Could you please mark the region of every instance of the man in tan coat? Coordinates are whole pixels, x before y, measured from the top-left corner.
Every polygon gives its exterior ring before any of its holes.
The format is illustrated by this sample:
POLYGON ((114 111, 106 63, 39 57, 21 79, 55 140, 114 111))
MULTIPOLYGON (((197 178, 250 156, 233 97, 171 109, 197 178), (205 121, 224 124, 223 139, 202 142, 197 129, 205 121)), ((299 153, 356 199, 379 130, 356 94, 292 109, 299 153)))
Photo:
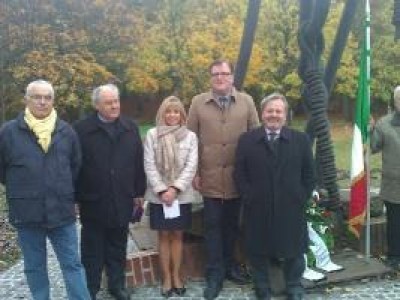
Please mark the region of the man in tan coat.
POLYGON ((211 91, 194 96, 192 100, 188 118, 188 128, 197 134, 199 141, 199 163, 197 175, 193 182, 194 187, 202 194, 204 202, 204 227, 207 256, 206 271, 206 287, 204 293, 204 299, 215 299, 222 288, 223 279, 227 278, 237 283, 244 283, 244 279, 238 269, 234 259, 234 249, 239 230, 240 197, 232 179, 236 147, 239 137, 242 133, 258 126, 259 118, 252 97, 233 88, 233 66, 226 60, 216 60, 210 65, 211 91))

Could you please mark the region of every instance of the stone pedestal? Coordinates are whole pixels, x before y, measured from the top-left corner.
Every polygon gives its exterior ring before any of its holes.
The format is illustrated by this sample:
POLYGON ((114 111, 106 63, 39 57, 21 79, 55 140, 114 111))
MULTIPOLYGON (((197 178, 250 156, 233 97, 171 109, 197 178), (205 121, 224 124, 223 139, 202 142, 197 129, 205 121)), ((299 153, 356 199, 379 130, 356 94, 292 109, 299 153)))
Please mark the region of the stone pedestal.
MULTIPOLYGON (((383 255, 386 255, 387 251, 386 230, 386 216, 381 216, 379 217, 371 218, 370 233, 371 231, 370 238, 370 245, 371 255, 379 257, 383 255)), ((364 225, 360 240, 358 240, 358 249, 355 249, 365 254, 365 225, 364 225)))

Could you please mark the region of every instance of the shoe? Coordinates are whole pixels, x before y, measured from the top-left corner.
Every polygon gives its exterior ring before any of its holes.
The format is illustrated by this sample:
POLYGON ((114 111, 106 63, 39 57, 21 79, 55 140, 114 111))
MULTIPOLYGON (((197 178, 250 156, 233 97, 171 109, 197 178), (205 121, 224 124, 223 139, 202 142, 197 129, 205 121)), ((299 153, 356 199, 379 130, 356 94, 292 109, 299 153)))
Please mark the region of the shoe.
POLYGON ((163 290, 162 288, 160 293, 161 295, 162 296, 165 298, 168 298, 173 296, 174 290, 174 288, 169 289, 164 291, 163 290))
POLYGON ((242 270, 237 266, 230 269, 230 270, 226 272, 225 278, 228 280, 233 282, 238 285, 243 285, 251 283, 251 278, 247 273, 247 277, 242 270))
POLYGON ((269 290, 270 289, 257 289, 256 287, 255 291, 256 299, 259 300, 271 300, 271 294, 269 290))
POLYGON ((116 300, 130 300, 130 294, 126 289, 120 288, 116 288, 118 289, 110 289, 108 290, 109 294, 113 296, 116 300))
POLYGON ((303 295, 302 293, 299 293, 295 294, 288 294, 287 300, 303 300, 303 295))
POLYGON ((184 296, 186 292, 186 287, 182 286, 184 287, 178 288, 173 288, 174 293, 179 296, 184 296))
POLYGON ((400 262, 398 258, 388 258, 386 261, 386 265, 390 268, 395 271, 399 271, 400 269, 400 262))
POLYGON ((206 300, 212 300, 218 297, 219 294, 222 288, 222 283, 214 281, 213 282, 207 283, 207 285, 204 291, 203 296, 206 300))
POLYGON ((91 299, 90 297, 91 300, 96 300, 97 298, 96 299, 97 292, 91 291, 89 291, 91 299))
POLYGON ((307 280, 317 282, 321 281, 326 279, 326 276, 323 274, 307 267, 303 273, 302 277, 307 280))
POLYGON ((173 292, 177 295, 180 296, 184 296, 186 292, 186 288, 184 286, 180 288, 173 288, 173 292))
POLYGON ((331 261, 329 261, 329 262, 323 265, 320 265, 316 264, 316 268, 320 269, 326 272, 334 272, 341 271, 345 268, 343 266, 339 265, 336 264, 331 261))

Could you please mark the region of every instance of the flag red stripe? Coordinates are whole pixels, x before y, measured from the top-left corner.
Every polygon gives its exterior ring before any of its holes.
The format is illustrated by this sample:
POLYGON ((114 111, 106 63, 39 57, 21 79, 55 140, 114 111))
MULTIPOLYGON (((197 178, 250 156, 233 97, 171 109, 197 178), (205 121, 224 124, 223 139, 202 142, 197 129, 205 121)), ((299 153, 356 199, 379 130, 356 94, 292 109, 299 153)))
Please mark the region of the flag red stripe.
POLYGON ((351 193, 350 197, 351 201, 350 200, 349 220, 354 219, 352 218, 358 217, 364 213, 366 208, 367 190, 366 188, 367 184, 366 176, 364 175, 355 182, 353 184, 351 188, 351 193))

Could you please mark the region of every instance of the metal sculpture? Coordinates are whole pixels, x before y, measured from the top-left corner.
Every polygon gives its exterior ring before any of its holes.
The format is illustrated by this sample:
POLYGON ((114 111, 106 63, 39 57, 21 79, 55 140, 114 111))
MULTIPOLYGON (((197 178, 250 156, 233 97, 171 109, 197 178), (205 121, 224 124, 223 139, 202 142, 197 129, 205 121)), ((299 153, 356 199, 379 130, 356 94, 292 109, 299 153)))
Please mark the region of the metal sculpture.
MULTIPOLYGON (((316 145, 316 155, 318 178, 320 179, 319 186, 327 190, 329 199, 328 205, 330 209, 335 210, 340 207, 340 196, 337 184, 337 178, 335 160, 330 132, 327 110, 329 97, 344 48, 350 31, 350 27, 356 11, 359 0, 348 0, 345 6, 328 63, 326 69, 321 62, 321 55, 324 49, 324 39, 322 31, 331 4, 331 0, 299 0, 300 9, 298 38, 300 50, 300 58, 298 72, 303 84, 302 98, 310 116, 306 130, 316 145)), ((237 88, 241 88, 246 71, 250 55, 251 47, 248 43, 253 41, 255 29, 255 21, 258 17, 260 1, 249 0, 248 12, 235 77, 237 78, 235 82, 237 88)))
POLYGON ((395 27, 395 39, 396 41, 400 39, 400 0, 394 0, 394 11, 393 16, 392 23, 395 27))

